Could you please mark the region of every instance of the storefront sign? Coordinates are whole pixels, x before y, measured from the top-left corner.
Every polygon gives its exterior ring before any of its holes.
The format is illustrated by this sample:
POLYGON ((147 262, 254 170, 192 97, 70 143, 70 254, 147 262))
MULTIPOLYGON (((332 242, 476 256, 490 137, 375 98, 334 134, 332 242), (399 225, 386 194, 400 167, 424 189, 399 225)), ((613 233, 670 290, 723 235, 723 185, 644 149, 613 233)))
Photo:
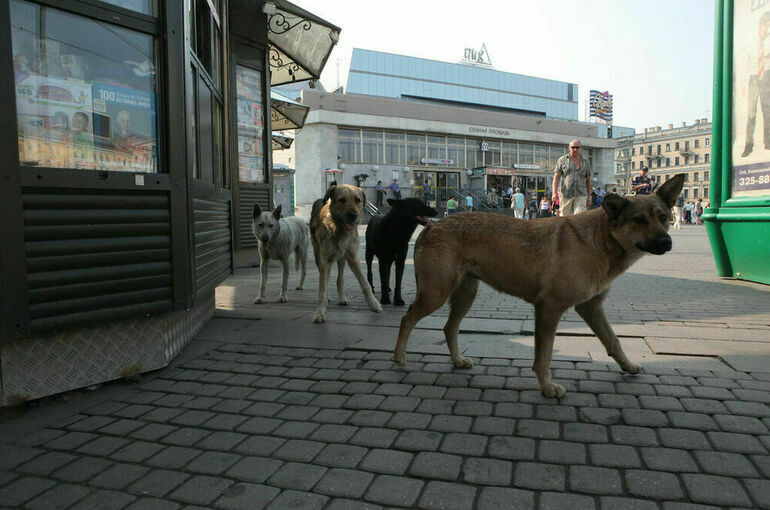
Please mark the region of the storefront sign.
POLYGON ((422 165, 423 164, 436 165, 450 165, 454 164, 454 160, 448 159, 423 158, 421 160, 422 165))
POLYGON ((486 167, 486 175, 501 175, 510 176, 516 173, 513 169, 509 168, 497 167, 486 167))
POLYGON ((508 130, 498 128, 494 128, 478 127, 471 126, 468 133, 476 135, 490 135, 507 136, 505 137, 511 136, 511 132, 508 130))
POLYGON ((514 168, 519 169, 523 169, 540 170, 540 165, 534 164, 520 164, 516 163, 518 164, 514 164, 514 168))
POLYGON ((483 42, 481 48, 478 50, 471 48, 466 47, 464 50, 464 54, 463 58, 462 63, 471 64, 480 64, 491 67, 492 63, 487 50, 483 42))

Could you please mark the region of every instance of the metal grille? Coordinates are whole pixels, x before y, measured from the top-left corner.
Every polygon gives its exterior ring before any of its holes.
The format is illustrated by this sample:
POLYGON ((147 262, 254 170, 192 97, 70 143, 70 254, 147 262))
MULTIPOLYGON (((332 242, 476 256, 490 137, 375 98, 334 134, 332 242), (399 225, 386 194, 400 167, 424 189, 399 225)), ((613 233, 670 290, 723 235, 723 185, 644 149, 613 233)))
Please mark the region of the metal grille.
POLYGON ((194 203, 194 226, 196 295, 199 296, 210 291, 230 274, 232 264, 229 203, 217 202, 195 198, 194 203))
POLYGON ((256 202, 264 209, 269 207, 269 188, 247 188, 243 186, 239 189, 238 212, 239 221, 238 242, 238 247, 256 247, 258 243, 253 234, 251 226, 253 209, 253 204, 256 202))
POLYGON ((110 319, 145 313, 158 313, 172 309, 172 290, 169 201, 167 193, 106 191, 60 190, 48 191, 38 188, 25 188, 22 193, 30 323, 31 330, 41 330, 87 322, 110 319))

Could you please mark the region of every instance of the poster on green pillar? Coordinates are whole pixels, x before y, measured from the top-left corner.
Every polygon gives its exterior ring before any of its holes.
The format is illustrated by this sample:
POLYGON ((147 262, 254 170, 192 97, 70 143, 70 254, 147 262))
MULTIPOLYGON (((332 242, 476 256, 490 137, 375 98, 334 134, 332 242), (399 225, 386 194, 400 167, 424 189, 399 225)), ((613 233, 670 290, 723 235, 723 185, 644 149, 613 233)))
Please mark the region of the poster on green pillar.
POLYGON ((733 52, 733 103, 732 163, 733 170, 732 197, 750 197, 770 194, 770 2, 759 2, 755 0, 734 0, 733 52))

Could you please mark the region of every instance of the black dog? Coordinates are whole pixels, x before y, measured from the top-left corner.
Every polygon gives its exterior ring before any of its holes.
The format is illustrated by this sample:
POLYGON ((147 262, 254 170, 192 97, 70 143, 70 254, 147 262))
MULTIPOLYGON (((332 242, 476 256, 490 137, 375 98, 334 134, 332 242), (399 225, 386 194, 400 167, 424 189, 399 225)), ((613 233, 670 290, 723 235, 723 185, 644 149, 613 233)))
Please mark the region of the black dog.
POLYGON ((367 225, 366 236, 366 252, 367 274, 368 281, 374 291, 372 279, 372 263, 374 255, 378 257, 381 286, 381 304, 390 304, 389 283, 391 266, 395 261, 396 269, 396 278, 393 304, 397 306, 403 306, 404 302, 401 296, 401 285, 409 241, 418 223, 426 225, 428 221, 425 217, 432 217, 438 214, 436 210, 428 206, 421 200, 414 198, 388 199, 391 208, 386 214, 373 217, 367 225))

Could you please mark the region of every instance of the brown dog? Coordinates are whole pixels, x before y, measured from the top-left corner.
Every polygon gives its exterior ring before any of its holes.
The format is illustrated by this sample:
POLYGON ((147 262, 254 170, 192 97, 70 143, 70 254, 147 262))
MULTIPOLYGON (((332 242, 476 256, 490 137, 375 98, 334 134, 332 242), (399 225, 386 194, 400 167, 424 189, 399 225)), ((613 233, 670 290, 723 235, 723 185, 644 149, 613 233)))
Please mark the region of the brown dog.
POLYGON ((358 258, 360 242, 357 229, 366 199, 362 189, 350 185, 332 185, 327 192, 325 197, 314 202, 311 214, 310 229, 316 264, 319 270, 319 290, 317 308, 312 321, 318 323, 325 322, 328 303, 328 288, 331 266, 336 260, 338 268, 337 288, 339 304, 346 305, 351 302, 345 297, 343 274, 346 260, 357 279, 370 309, 375 312, 380 312, 382 307, 375 297, 365 277, 358 258))
POLYGON ((414 259, 417 288, 416 299, 401 321, 394 359, 400 366, 405 363, 408 337, 417 322, 450 300, 450 314, 444 330, 452 361, 458 368, 470 368, 474 362, 459 354, 457 341, 460 322, 474 301, 480 280, 501 292, 520 297, 535 306, 535 354, 533 368, 543 394, 548 397, 561 397, 566 389, 551 381, 549 368, 557 325, 564 312, 573 306, 602 342, 608 352, 626 372, 637 373, 641 367, 628 359, 606 318, 603 303, 613 280, 646 253, 662 254, 670 250, 672 245, 668 231, 671 209, 683 186, 685 174, 678 174, 659 188, 656 194, 624 198, 615 194, 606 194, 601 208, 568 217, 545 218, 534 221, 525 221, 488 213, 465 213, 447 217, 421 233, 415 245, 414 259))

